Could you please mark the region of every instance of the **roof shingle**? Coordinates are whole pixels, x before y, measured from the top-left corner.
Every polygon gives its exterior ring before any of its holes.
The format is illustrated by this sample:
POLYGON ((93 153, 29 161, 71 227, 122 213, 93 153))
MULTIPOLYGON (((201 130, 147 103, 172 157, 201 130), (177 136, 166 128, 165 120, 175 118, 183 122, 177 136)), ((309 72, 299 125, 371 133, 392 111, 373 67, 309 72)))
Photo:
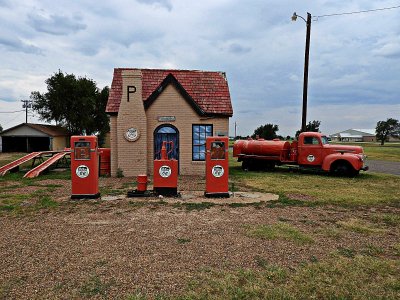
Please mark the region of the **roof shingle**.
MULTIPOLYGON (((206 114, 218 114, 232 116, 233 112, 230 96, 228 84, 224 73, 220 72, 184 70, 170 70, 148 69, 140 69, 142 76, 142 97, 143 101, 147 101, 150 97, 158 88, 167 77, 168 75, 172 75, 179 83, 195 103, 206 114)), ((112 84, 106 109, 107 113, 118 113, 122 95, 122 71, 127 70, 136 70, 138 69, 115 68, 112 84)))

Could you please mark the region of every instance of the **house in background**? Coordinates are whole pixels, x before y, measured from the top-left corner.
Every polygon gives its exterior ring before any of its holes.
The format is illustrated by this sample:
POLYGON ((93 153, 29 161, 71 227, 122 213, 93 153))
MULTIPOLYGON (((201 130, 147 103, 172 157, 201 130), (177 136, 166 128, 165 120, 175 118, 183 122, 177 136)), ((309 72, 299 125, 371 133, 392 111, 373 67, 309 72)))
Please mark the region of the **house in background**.
POLYGON ((350 129, 336 133, 330 135, 331 140, 333 141, 348 142, 375 142, 377 141, 376 136, 375 129, 350 129))
POLYGON ((6 130, 0 133, 1 144, 2 146, 0 152, 30 152, 39 151, 58 150, 62 150, 66 147, 69 147, 70 135, 65 127, 43 124, 22 123, 6 130))
POLYGON ((179 173, 183 175, 205 175, 205 142, 207 136, 228 136, 229 120, 233 113, 228 84, 225 73, 208 71, 115 68, 106 110, 110 117, 111 167, 111 175, 115 176, 119 170, 126 176, 135 176, 141 174, 153 174, 153 160, 160 157, 160 152, 163 141, 173 141, 173 146, 169 157, 177 159, 179 163, 179 173))

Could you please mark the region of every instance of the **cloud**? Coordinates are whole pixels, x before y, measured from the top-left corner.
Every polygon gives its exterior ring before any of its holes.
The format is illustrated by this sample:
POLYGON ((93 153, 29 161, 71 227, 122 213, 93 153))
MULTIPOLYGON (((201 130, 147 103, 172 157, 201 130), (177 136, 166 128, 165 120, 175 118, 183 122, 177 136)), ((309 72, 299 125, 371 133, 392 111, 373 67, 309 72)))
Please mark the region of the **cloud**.
POLYGON ((243 54, 247 53, 251 51, 251 47, 243 46, 237 43, 232 43, 229 47, 229 52, 236 54, 243 54))
POLYGON ((47 15, 43 11, 40 13, 36 12, 28 15, 28 19, 29 23, 36 31, 50 34, 55 35, 68 35, 86 29, 87 25, 83 23, 79 17, 75 17, 71 18, 66 16, 53 14, 47 15))
POLYGON ((9 0, 0 0, 0 7, 9 7, 11 4, 9 0))
POLYGON ((400 40, 396 40, 386 43, 378 49, 373 52, 376 54, 376 55, 392 59, 396 59, 400 58, 400 40))
POLYGON ((163 7, 169 11, 171 11, 173 7, 170 1, 171 0, 135 0, 138 2, 142 4, 157 6, 163 7))
POLYGON ((0 35, 0 46, 2 46, 6 49, 10 51, 17 52, 21 52, 31 54, 42 54, 42 50, 39 48, 31 44, 25 42, 18 38, 14 37, 1 37, 0 35))
MULTIPOLYGON (((314 16, 340 12, 372 9, 391 5, 392 0, 371 1, 367 0, 348 1, 338 0, 294 1, 251 0, 251 5, 241 0, 205 0, 199 1, 171 0, 137 0, 97 1, 95 6, 91 0, 67 1, 37 0, 22 1, 0 0, 0 87, 9 89, 2 96, 12 95, 11 99, 24 99, 32 90, 46 91, 44 80, 60 68, 65 72, 94 79, 101 87, 111 84, 114 67, 199 69, 226 72, 228 79, 234 111, 233 121, 238 122, 240 134, 248 134, 261 124, 274 123, 279 125, 280 134, 293 134, 301 126, 301 114, 306 26, 302 20, 291 22, 290 18, 294 11, 305 18, 307 10, 314 16), (26 80, 28 74, 39 78, 26 80), (31 60, 28 55, 40 53, 31 60)), ((310 119, 319 119, 329 129, 339 125, 336 132, 351 127, 370 127, 365 121, 352 117, 371 112, 369 119, 375 119, 376 105, 382 105, 380 116, 385 119, 394 115, 393 103, 398 103, 400 41, 398 37, 400 9, 379 12, 322 18, 312 23, 308 96, 310 119), (340 109, 348 109, 345 125, 340 123, 340 109)))

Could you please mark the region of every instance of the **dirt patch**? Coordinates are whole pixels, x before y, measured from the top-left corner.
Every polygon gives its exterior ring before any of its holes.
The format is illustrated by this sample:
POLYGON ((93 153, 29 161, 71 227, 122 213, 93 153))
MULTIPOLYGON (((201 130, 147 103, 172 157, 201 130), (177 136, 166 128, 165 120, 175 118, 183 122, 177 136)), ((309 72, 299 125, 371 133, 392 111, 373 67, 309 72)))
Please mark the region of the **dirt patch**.
MULTIPOLYGON (((293 270, 307 262, 323 260, 334 253, 341 255, 353 255, 367 251, 388 258, 394 258, 393 249, 400 239, 400 234, 396 219, 390 219, 393 225, 373 220, 386 220, 384 214, 400 215, 400 208, 386 207, 356 210, 334 207, 270 207, 265 193, 235 192, 234 197, 227 199, 212 199, 204 197, 204 177, 192 176, 179 178, 179 189, 186 198, 155 198, 148 199, 126 198, 126 191, 136 188, 135 178, 100 178, 100 188, 117 194, 112 198, 107 198, 106 192, 100 200, 70 201, 71 185, 70 180, 50 179, 35 182, 27 194, 38 188, 46 190, 60 205, 16 214, 7 212, 0 214, 0 254, 0 298, 19 299, 71 299, 94 298, 122 299, 139 291, 153 298, 158 294, 175 295, 182 293, 190 280, 200 273, 212 269, 222 270, 261 269, 265 264, 276 265, 293 270), (258 238, 248 234, 249 228, 260 228, 278 223, 287 224, 308 237, 310 242, 299 244, 291 240, 258 238), (204 206, 202 202, 214 202, 204 206), (252 205, 253 201, 262 205, 252 205)), ((289 194, 288 198, 298 200, 313 200, 301 194, 289 194)), ((19 182, 8 182, 11 186, 19 182)))
POLYGON ((286 197, 292 200, 296 200, 305 201, 315 200, 315 197, 309 195, 299 194, 292 193, 288 193, 287 195, 286 193, 286 197))
MULTIPOLYGON (((93 291, 103 291, 107 298, 121 298, 140 290, 145 294, 152 296, 162 293, 170 295, 182 293, 188 281, 199 272, 209 269, 232 270, 243 268, 258 269, 260 260, 270 264, 293 268, 312 259, 319 261, 339 249, 351 249, 358 251, 371 244, 382 249, 383 253, 399 240, 399 230, 369 235, 342 230, 340 236, 331 236, 323 233, 322 228, 335 227, 338 221, 365 217, 374 212, 338 210, 331 208, 288 207, 284 208, 216 206, 200 210, 190 210, 172 205, 156 203, 142 207, 127 200, 96 202, 92 201, 72 202, 53 211, 41 211, 34 215, 15 217, 8 215, 0 217, 1 224, 0 231, 0 249, 3 258, 0 263, 0 281, 9 298, 27 299, 36 298, 85 298, 88 286, 95 285, 93 291), (251 238, 245 234, 247 226, 273 224, 277 222, 288 223, 313 238, 314 242, 300 246, 290 241, 251 238)), ((102 298, 101 292, 95 296, 102 298)))

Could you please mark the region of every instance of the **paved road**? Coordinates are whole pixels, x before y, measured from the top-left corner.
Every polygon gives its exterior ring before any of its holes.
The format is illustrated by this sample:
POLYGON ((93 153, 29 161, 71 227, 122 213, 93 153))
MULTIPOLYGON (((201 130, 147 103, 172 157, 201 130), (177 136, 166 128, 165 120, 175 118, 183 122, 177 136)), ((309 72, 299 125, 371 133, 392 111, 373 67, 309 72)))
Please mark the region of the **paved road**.
POLYGON ((378 161, 380 160, 367 160, 367 164, 369 167, 369 171, 372 172, 384 173, 396 175, 400 175, 400 162, 378 161))

